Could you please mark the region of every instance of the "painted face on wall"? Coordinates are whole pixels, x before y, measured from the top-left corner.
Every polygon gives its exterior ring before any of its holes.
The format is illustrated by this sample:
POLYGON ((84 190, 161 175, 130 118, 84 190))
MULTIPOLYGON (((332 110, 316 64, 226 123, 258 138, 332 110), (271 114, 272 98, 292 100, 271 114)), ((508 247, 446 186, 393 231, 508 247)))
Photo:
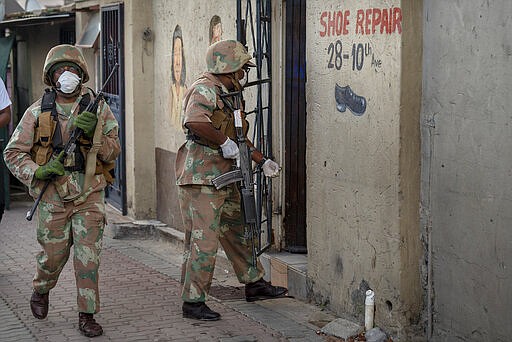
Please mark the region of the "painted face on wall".
POLYGON ((211 44, 212 44, 221 40, 223 31, 222 28, 222 22, 221 24, 220 22, 213 26, 212 31, 212 40, 211 44))
POLYGON ((209 44, 211 45, 221 40, 222 40, 223 29, 222 28, 221 18, 217 15, 213 15, 210 20, 209 29, 209 44))
POLYGON ((173 63, 174 77, 176 81, 176 84, 179 84, 181 80, 182 62, 182 41, 179 37, 174 40, 173 52, 174 50, 173 59, 173 63))

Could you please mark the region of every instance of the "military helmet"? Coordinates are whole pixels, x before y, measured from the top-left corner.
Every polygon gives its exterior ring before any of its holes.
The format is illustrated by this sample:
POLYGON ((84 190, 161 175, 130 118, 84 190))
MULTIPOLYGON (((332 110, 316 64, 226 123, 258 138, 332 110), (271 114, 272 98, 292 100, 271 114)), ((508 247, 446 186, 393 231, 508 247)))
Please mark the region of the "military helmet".
POLYGON ((70 62, 76 64, 82 71, 82 83, 88 82, 89 78, 88 69, 86 61, 83 55, 79 49, 76 46, 65 44, 54 46, 48 53, 44 64, 43 71, 43 81, 47 86, 52 86, 52 76, 50 73, 54 65, 59 64, 65 62, 70 62))
POLYGON ((235 40, 221 40, 209 46, 206 55, 207 70, 211 73, 216 74, 226 74, 238 71, 245 65, 256 66, 250 61, 252 57, 247 52, 244 46, 239 42, 235 40))

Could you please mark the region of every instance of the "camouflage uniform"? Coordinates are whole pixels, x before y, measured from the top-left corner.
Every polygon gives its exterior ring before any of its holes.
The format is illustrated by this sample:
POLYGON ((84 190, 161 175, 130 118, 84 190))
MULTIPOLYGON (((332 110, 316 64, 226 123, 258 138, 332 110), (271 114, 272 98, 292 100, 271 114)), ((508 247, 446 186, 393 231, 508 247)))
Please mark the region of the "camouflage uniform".
MULTIPOLYGON (((233 183, 218 191, 210 184, 213 178, 232 169, 233 159, 224 159, 218 148, 217 150, 191 140, 187 140, 179 149, 176 160, 176 172, 180 207, 186 232, 184 260, 182 271, 182 281, 183 285, 182 298, 184 302, 205 302, 211 285, 219 241, 230 261, 240 282, 246 284, 259 280, 263 277, 264 271, 259 261, 256 268, 252 265, 251 240, 244 238, 244 227, 241 209, 241 201, 239 191, 233 183)), ((185 112, 184 124, 195 122, 209 122, 215 110, 225 108, 219 93, 228 91, 214 74, 229 73, 239 69, 250 60, 250 56, 242 49, 235 49, 235 58, 225 58, 217 56, 216 61, 207 54, 207 63, 209 72, 204 73, 189 89, 185 95, 183 107, 185 112)))
MULTIPOLYGON (((83 190, 84 178, 84 171, 68 171, 50 183, 42 198, 38 208, 37 238, 43 250, 37 255, 37 270, 33 280, 33 289, 39 293, 47 293, 54 287, 70 253, 70 247, 74 246, 74 263, 77 291, 77 300, 79 312, 94 313, 99 312, 98 271, 103 232, 106 221, 105 214, 104 189, 107 184, 103 174, 96 174, 88 188, 83 190)), ((39 195, 46 181, 38 180, 34 175, 39 166, 32 158, 31 151, 34 145, 37 120, 41 113, 41 98, 27 109, 15 130, 4 152, 5 163, 13 175, 29 188, 29 193, 35 198, 39 195)), ((118 124, 108 105, 104 102, 99 105, 97 115, 103 119, 101 143, 97 158, 105 162, 114 161, 120 153, 120 145, 118 137, 118 124)), ((67 142, 75 128, 74 121, 79 112, 78 105, 84 94, 91 92, 85 87, 81 85, 77 91, 77 97, 73 105, 56 104, 63 143, 67 142)), ((58 49, 50 51, 45 64, 43 78, 46 85, 52 85, 51 76, 47 76, 52 66, 59 62, 69 60, 79 65, 82 70, 82 82, 88 81, 87 68, 83 57, 67 53, 63 54, 58 49)), ((65 167, 73 166, 74 161, 72 155, 63 162, 65 167)))

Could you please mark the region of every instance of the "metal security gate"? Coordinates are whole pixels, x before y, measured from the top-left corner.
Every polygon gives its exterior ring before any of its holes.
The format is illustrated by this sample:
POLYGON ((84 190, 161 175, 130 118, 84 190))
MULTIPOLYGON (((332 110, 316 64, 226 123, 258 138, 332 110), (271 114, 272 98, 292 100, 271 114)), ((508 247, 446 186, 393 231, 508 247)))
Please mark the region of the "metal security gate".
MULTIPOLYGON (((271 70, 272 66, 271 55, 271 0, 237 0, 237 39, 246 47, 250 46, 254 51, 254 59, 256 66, 256 75, 251 71, 249 75, 249 80, 245 89, 252 88, 256 90, 250 94, 255 96, 248 101, 254 108, 245 107, 246 113, 252 122, 249 134, 252 142, 267 158, 273 158, 272 143, 272 108, 271 97, 272 93, 271 80, 271 70)), ((272 245, 272 180, 264 176, 261 171, 255 174, 255 193, 257 213, 257 225, 259 238, 258 249, 258 256, 272 245)))
POLYGON ((107 201, 117 208, 122 211, 123 215, 127 215, 126 198, 126 180, 125 157, 125 110, 124 87, 124 61, 123 38, 124 34, 123 29, 124 23, 123 8, 123 4, 119 4, 101 8, 101 40, 102 62, 102 83, 105 81, 117 62, 119 66, 112 78, 106 86, 104 93, 106 100, 119 123, 119 134, 122 151, 120 157, 116 160, 115 177, 115 183, 107 188, 107 201))

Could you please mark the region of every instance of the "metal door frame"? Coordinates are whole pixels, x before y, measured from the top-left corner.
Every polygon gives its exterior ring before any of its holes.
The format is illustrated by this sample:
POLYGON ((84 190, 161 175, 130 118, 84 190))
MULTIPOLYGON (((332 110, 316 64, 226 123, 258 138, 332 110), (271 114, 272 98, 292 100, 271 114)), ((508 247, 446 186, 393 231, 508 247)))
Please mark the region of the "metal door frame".
MULTIPOLYGON (((249 134, 252 134, 251 140, 259 151, 267 158, 273 158, 272 141, 272 75, 271 70, 272 66, 271 37, 271 0, 237 0, 237 40, 247 47, 247 34, 250 34, 251 42, 254 49, 254 55, 256 67, 256 77, 251 77, 245 88, 256 87, 256 101, 255 108, 251 110, 246 109, 246 115, 254 115, 254 124, 249 134), (253 12, 253 3, 256 4, 253 12)), ((257 213, 258 244, 257 255, 261 255, 265 251, 272 246, 273 241, 272 222, 272 180, 264 176, 262 172, 255 172, 255 194, 257 213)))
POLYGON ((115 173, 115 182, 107 187, 107 198, 108 202, 121 211, 123 215, 127 215, 126 174, 125 124, 124 63, 124 8, 122 3, 106 6, 101 8, 101 45, 102 63, 101 67, 102 73, 102 85, 114 67, 117 62, 119 65, 117 71, 109 82, 105 87, 104 96, 111 109, 119 123, 119 135, 121 146, 121 153, 116 162, 115 173))
POLYGON ((306 79, 306 0, 286 0, 285 71, 285 175, 285 215, 284 219, 285 239, 285 250, 294 253, 307 253, 306 188, 306 97, 305 89, 306 79))

